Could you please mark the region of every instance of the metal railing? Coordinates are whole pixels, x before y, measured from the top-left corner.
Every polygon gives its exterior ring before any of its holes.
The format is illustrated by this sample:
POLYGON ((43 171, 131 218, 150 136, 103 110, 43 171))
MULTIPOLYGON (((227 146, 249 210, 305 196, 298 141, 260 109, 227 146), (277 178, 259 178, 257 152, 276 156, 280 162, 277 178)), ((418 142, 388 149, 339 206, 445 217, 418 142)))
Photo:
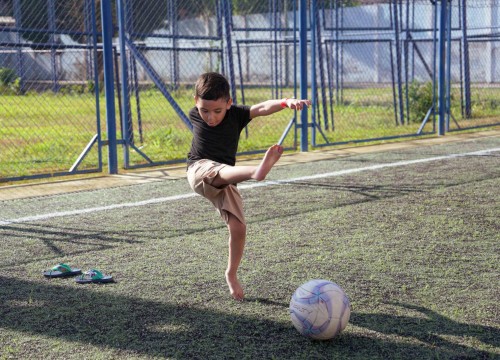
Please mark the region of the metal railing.
POLYGON ((0 2, 0 181, 101 171, 117 172, 119 168, 131 168, 183 162, 191 142, 190 124, 186 115, 193 105, 193 86, 199 74, 206 71, 217 71, 225 74, 230 82, 234 103, 251 104, 273 98, 309 96, 315 106, 299 119, 293 112, 280 112, 267 119, 255 119, 245 131, 238 150, 242 153, 259 153, 278 141, 289 149, 307 150, 316 147, 435 134, 500 125, 499 4, 497 0, 410 1, 406 0, 356 1, 345 0, 305 1, 260 0, 253 2, 217 0, 200 3, 193 0, 151 0, 146 7, 140 0, 55 0, 29 1, 14 0, 0 2))

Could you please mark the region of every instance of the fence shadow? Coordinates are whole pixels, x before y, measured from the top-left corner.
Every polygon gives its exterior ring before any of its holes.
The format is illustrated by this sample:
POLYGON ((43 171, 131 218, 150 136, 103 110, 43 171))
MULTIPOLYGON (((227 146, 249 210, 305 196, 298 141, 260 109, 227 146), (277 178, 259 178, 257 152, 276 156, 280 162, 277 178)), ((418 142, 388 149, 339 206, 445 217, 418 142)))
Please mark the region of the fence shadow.
MULTIPOLYGON (((498 345, 499 329, 457 323, 425 308, 417 308, 429 316, 428 320, 377 314, 353 314, 351 324, 387 334, 420 340, 421 344, 390 340, 376 336, 361 336, 356 330, 345 333, 331 341, 317 342, 301 337, 290 324, 274 321, 257 316, 242 315, 233 310, 227 313, 217 312, 211 309, 166 302, 159 302, 113 294, 104 287, 89 287, 81 288, 57 285, 47 281, 34 282, 0 276, 0 328, 7 329, 35 336, 43 336, 42 341, 47 338, 118 350, 122 356, 141 354, 154 357, 169 357, 181 359, 270 358, 313 358, 317 359, 352 358, 361 354, 371 359, 413 358, 450 358, 465 355, 472 358, 487 358, 492 354, 471 350, 443 339, 440 335, 472 336, 487 344, 498 345)), ((276 302, 259 299, 263 306, 275 306, 276 302)), ((413 308, 402 303, 402 307, 413 308)), ((279 303, 278 309, 285 305, 279 303)))
POLYGON ((415 317, 383 314, 362 314, 353 313, 350 322, 355 325, 385 334, 390 335, 395 335, 405 338, 414 338, 419 340, 423 344, 434 349, 435 354, 434 358, 441 358, 441 355, 445 357, 462 358, 487 359, 496 357, 493 353, 475 350, 447 339, 449 336, 466 337, 498 349, 500 345, 500 329, 492 327, 458 322, 453 320, 425 307, 402 303, 386 303, 408 311, 417 312, 422 316, 415 317))

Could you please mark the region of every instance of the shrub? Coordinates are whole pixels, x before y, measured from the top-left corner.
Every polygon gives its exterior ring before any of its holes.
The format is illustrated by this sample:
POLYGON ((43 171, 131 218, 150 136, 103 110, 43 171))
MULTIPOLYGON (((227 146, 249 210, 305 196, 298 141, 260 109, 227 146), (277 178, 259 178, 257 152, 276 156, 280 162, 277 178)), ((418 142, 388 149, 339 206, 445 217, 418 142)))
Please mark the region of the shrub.
POLYGON ((428 111, 431 107, 433 103, 433 87, 432 82, 421 83, 414 81, 408 86, 409 109, 411 122, 418 122, 422 121, 428 111))
POLYGON ((13 69, 7 68, 0 68, 0 84, 6 86, 15 81, 17 77, 16 73, 13 69))

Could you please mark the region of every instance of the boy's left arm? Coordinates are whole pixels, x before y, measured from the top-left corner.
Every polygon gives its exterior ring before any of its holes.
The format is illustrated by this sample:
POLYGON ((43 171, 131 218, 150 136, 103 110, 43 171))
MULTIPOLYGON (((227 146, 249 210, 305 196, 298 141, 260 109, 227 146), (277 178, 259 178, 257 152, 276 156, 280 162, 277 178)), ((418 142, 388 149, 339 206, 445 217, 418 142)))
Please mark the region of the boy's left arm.
POLYGON ((310 100, 306 99, 302 100, 300 99, 287 98, 283 99, 279 99, 269 100, 250 106, 250 118, 255 118, 261 116, 266 116, 275 113, 284 109, 285 108, 289 108, 295 110, 302 110, 305 106, 309 106, 312 104, 310 100))

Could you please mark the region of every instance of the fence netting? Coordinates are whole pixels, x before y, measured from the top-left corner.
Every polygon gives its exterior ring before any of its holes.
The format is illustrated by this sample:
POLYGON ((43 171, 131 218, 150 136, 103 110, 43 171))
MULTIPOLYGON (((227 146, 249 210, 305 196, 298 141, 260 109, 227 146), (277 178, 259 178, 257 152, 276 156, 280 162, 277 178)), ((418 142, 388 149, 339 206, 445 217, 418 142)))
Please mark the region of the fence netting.
POLYGON ((100 151, 98 145, 99 135, 98 80, 96 74, 99 51, 96 34, 92 27, 96 25, 95 13, 89 1, 16 1, 0 1, 0 178, 21 178, 41 174, 55 174, 100 169, 100 151), (81 156, 87 147, 87 156, 81 156))
MULTIPOLYGON (((310 147, 432 134, 436 132, 441 1, 415 0, 307 0, 307 59, 307 69, 300 69, 299 34, 300 0, 211 0, 207 1, 179 0, 0 0, 0 176, 1 180, 101 171, 106 164, 107 133, 104 90, 101 1, 112 1, 113 53, 116 120, 120 167, 129 168, 184 161, 192 139, 187 113, 194 104, 193 86, 198 76, 207 70, 224 73, 231 84, 231 95, 235 103, 250 105, 272 98, 297 97, 306 73, 308 96, 316 103, 309 113, 310 147)), ((500 121, 499 0, 448 0, 446 44, 447 82, 447 131, 499 125, 500 121)), ((242 134, 239 151, 243 154, 261 152, 280 139, 288 150, 298 148, 301 119, 292 111, 283 111, 268 117, 255 119, 242 134)))

